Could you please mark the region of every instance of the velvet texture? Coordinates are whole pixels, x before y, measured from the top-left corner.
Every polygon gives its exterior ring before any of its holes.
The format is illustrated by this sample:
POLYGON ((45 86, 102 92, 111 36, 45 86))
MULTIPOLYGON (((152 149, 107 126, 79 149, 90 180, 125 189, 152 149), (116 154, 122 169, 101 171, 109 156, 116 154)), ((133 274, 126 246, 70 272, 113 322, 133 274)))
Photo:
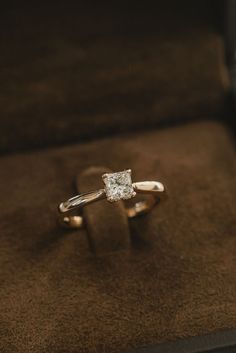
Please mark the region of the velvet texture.
POLYGON ((0 42, 1 88, 0 96, 1 108, 0 149, 2 153, 35 147, 44 147, 57 144, 77 142, 82 139, 95 138, 133 129, 144 129, 163 123, 179 120, 218 115, 222 108, 228 87, 227 76, 224 67, 224 51, 222 38, 215 13, 216 1, 181 1, 167 2, 158 1, 142 6, 133 1, 122 1, 115 5, 108 2, 99 5, 83 4, 41 4, 21 4, 1 11, 0 27, 3 40, 0 42))
MULTIPOLYGON (((1 270, 0 351, 8 353, 29 351, 33 353, 76 352, 120 352, 133 348, 188 336, 194 336, 236 326, 235 284, 236 211, 235 207, 236 193, 235 179, 236 175, 235 152, 230 135, 221 124, 212 122, 185 124, 178 127, 114 138, 45 151, 2 157, 0 179, 1 210, 0 217, 1 270), (129 222, 129 228, 125 232, 130 244, 125 251, 113 248, 111 252, 93 254, 89 245, 87 230, 71 231, 61 229, 56 221, 56 209, 59 202, 73 195, 76 190, 75 177, 91 166, 104 165, 112 170, 121 170, 128 166, 134 170, 133 180, 156 179, 165 182, 169 191, 168 201, 154 208, 150 214, 129 222)), ((114 224, 121 219, 114 208, 107 220, 107 228, 112 227, 111 238, 115 241, 120 238, 121 225, 115 230, 114 224)), ((87 219, 98 219, 102 209, 106 210, 106 201, 101 201, 99 208, 87 206, 87 219)), ((93 177, 87 182, 93 189, 100 186, 100 181, 93 177)), ((81 189, 86 186, 83 177, 76 180, 81 189)))
MULTIPOLYGON (((117 202, 112 204, 107 202, 99 202, 86 207, 83 211, 83 215, 89 243, 91 251, 99 256, 111 252, 119 250, 125 250, 129 249, 130 241, 130 235, 127 216, 125 210, 124 204, 121 202, 117 202)), ((106 167, 90 167, 79 173, 76 179, 77 194, 94 190, 105 187, 101 177, 105 173, 111 173, 112 171, 106 167)))

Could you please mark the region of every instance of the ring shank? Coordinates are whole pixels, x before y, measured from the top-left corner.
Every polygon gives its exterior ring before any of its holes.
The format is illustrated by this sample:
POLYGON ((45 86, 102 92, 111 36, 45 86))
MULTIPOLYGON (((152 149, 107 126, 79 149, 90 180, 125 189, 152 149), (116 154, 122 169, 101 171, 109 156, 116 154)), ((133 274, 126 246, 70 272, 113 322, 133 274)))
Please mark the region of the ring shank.
MULTIPOLYGON (((140 201, 136 202, 133 206, 126 208, 127 215, 129 218, 133 218, 139 215, 144 214, 150 211, 158 202, 166 197, 166 191, 164 186, 162 183, 155 181, 145 181, 141 182, 136 182, 132 184, 135 192, 138 194, 144 194, 149 195, 148 200, 140 201)), ((84 223, 83 216, 77 215, 68 215, 68 213, 76 209, 81 209, 85 206, 89 204, 106 198, 106 194, 105 189, 99 189, 99 190, 81 194, 74 197, 64 202, 59 205, 59 211, 62 215, 62 224, 70 228, 79 228, 83 227, 84 223)))

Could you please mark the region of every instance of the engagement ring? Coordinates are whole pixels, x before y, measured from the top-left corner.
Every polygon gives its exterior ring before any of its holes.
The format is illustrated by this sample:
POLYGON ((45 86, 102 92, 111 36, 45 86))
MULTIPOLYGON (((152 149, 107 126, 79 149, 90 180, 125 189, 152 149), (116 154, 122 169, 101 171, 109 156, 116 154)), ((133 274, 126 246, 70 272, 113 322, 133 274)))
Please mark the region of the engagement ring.
POLYGON ((62 220, 63 224, 71 228, 81 228, 83 225, 83 216, 71 215, 70 212, 76 209, 81 209, 85 206, 92 203, 106 198, 110 202, 115 202, 121 200, 127 200, 133 198, 138 194, 146 194, 150 196, 147 200, 138 201, 132 206, 126 208, 127 216, 130 218, 146 213, 152 209, 154 205, 162 199, 166 197, 166 191, 164 186, 161 182, 155 181, 148 181, 132 182, 131 175, 131 169, 130 169, 119 172, 102 174, 102 178, 104 183, 104 188, 80 194, 67 200, 59 205, 59 211, 63 216, 62 220))

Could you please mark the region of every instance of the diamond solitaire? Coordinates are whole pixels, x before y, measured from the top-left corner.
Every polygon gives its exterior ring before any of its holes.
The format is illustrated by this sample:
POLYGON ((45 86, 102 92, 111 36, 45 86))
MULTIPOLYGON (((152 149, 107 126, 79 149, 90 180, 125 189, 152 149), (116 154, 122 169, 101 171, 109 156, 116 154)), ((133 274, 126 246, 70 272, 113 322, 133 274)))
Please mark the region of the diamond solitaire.
POLYGON ((141 181, 132 183, 131 174, 131 170, 129 169, 120 172, 103 174, 102 177, 105 187, 93 191, 89 191, 75 196, 59 204, 58 209, 61 215, 65 213, 65 215, 61 217, 62 224, 66 227, 73 228, 82 228, 85 224, 83 216, 79 215, 70 215, 69 212, 77 208, 81 210, 83 207, 99 200, 106 199, 110 202, 121 200, 125 200, 133 198, 136 194, 147 194, 145 200, 140 200, 125 208, 128 218, 132 218, 149 212, 155 205, 166 198, 166 190, 163 184, 157 181, 141 181))
POLYGON ((131 170, 129 169, 121 172, 111 173, 107 173, 102 176, 105 186, 105 190, 107 198, 108 201, 112 202, 120 200, 124 200, 129 199, 135 196, 136 194, 133 187, 131 177, 131 170))

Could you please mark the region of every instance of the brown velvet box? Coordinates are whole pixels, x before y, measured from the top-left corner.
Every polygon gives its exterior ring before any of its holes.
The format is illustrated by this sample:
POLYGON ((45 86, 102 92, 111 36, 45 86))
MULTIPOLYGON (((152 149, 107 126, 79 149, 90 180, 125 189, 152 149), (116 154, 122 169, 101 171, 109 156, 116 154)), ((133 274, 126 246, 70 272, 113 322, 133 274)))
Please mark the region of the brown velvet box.
POLYGON ((5 8, 1 27, 4 39, 1 43, 1 73, 0 112, 0 188, 1 202, 0 227, 0 352, 71 353, 171 352, 176 353, 212 352, 235 351, 236 341, 236 260, 236 169, 235 142, 227 121, 227 99, 230 87, 224 55, 224 43, 215 2, 207 1, 159 3, 144 7, 134 3, 105 4, 91 5, 45 5, 5 8), (161 180, 167 185, 169 197, 166 202, 157 206, 147 215, 128 221, 123 203, 110 204, 103 200, 84 209, 86 225, 82 230, 64 230, 57 220, 57 204, 76 193, 100 188, 102 171, 111 170, 115 171, 132 167, 134 180, 161 180))

